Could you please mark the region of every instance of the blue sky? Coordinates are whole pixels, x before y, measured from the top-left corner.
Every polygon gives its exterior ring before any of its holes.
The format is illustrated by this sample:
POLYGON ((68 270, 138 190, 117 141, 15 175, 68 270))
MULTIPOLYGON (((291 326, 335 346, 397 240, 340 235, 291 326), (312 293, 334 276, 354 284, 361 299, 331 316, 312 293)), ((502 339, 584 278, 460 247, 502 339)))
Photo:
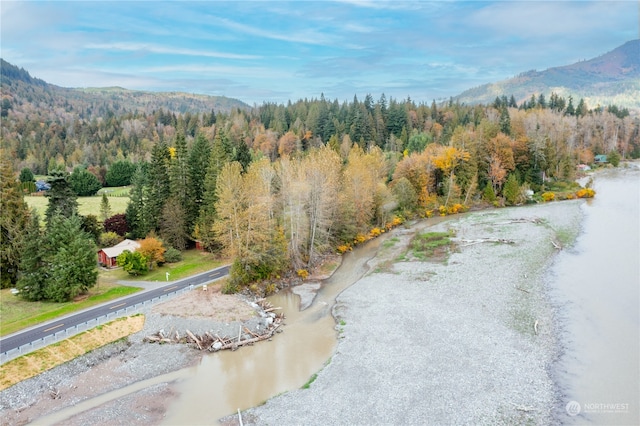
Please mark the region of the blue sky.
POLYGON ((0 6, 1 58, 28 70, 32 75, 63 87, 92 87, 119 86, 135 90, 177 91, 234 97, 253 105, 266 101, 283 103, 303 98, 318 98, 322 92, 329 99, 349 100, 370 93, 376 100, 380 95, 423 102, 454 96, 471 87, 507 78, 531 69, 541 70, 599 56, 630 40, 639 38, 639 1, 495 1, 491 2, 346 0, 338 1, 234 1, 182 2, 132 1, 98 2, 93 1, 13 2, 3 0, 0 6))

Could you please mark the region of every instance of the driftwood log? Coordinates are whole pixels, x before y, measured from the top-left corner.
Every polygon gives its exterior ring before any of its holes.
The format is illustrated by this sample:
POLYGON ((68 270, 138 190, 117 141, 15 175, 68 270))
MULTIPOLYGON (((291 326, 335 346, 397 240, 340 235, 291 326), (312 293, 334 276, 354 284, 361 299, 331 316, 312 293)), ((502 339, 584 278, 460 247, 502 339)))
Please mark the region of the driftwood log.
POLYGON ((464 243, 459 246, 464 247, 481 243, 492 243, 511 244, 515 244, 514 240, 505 239, 487 238, 482 238, 476 239, 471 240, 467 239, 457 239, 454 241, 464 243))
POLYGON ((166 343, 175 343, 190 344, 200 350, 207 350, 211 352, 215 352, 228 349, 235 350, 240 347, 253 344, 260 341, 269 339, 277 332, 281 332, 280 327, 285 317, 283 313, 277 314, 273 312, 282 308, 274 307, 263 298, 253 303, 259 307, 259 313, 266 321, 267 327, 259 334, 255 333, 241 325, 239 328, 238 336, 229 337, 229 336, 222 337, 207 331, 200 335, 195 334, 189 330, 185 330, 182 337, 177 330, 172 337, 165 334, 164 330, 160 330, 154 334, 145 337, 144 341, 151 343, 165 344, 166 343))

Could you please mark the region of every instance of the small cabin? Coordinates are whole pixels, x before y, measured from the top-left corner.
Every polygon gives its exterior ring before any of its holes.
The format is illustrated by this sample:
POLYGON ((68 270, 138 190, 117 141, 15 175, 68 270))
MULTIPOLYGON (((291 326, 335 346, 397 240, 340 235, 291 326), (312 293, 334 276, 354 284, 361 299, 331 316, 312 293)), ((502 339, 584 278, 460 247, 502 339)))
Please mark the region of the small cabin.
POLYGON ((126 250, 133 252, 141 246, 138 242, 128 239, 123 240, 123 241, 112 247, 102 249, 98 251, 98 260, 100 264, 108 268, 112 268, 117 266, 117 257, 121 254, 126 250))

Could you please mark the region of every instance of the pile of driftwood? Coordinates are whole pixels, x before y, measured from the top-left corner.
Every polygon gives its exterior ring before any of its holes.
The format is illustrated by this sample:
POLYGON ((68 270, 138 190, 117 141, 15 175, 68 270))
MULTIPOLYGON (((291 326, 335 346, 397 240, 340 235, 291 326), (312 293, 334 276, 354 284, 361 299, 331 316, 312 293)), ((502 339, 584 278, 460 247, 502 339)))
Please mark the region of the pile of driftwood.
POLYGON ((284 314, 281 313, 277 314, 273 311, 281 309, 274 307, 264 299, 260 299, 251 305, 259 308, 258 313, 262 318, 261 320, 265 327, 261 327, 259 333, 255 333, 244 326, 240 324, 237 336, 221 336, 209 332, 199 335, 187 330, 182 336, 178 331, 167 333, 163 330, 144 338, 145 342, 164 344, 167 343, 178 343, 189 344, 200 350, 207 350, 211 352, 215 352, 227 349, 235 350, 242 346, 249 345, 264 340, 269 339, 277 332, 281 332, 280 327, 284 319, 284 314))

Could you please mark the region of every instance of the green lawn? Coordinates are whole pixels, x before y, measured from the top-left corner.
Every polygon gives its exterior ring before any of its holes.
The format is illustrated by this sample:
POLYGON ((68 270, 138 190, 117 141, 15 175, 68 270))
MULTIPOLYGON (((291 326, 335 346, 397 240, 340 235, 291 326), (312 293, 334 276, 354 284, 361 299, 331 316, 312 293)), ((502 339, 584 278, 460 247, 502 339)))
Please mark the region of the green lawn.
POLYGON ((11 294, 10 289, 3 289, 0 293, 0 337, 34 325, 111 300, 137 292, 141 288, 124 286, 106 282, 101 280, 97 286, 92 288, 85 299, 74 302, 55 303, 49 302, 28 302, 15 295, 11 294))
POLYGON ((224 265, 229 263, 229 260, 216 258, 212 254, 194 249, 183 252, 183 260, 177 263, 167 264, 155 268, 144 275, 136 276, 130 275, 122 269, 111 270, 103 274, 111 280, 155 281, 166 282, 166 272, 169 272, 169 281, 177 280, 224 265))
POLYGON ((131 186, 123 186, 121 187, 105 187, 100 189, 97 193, 98 196, 100 196, 104 193, 106 193, 108 197, 124 197, 122 196, 128 197, 129 195, 130 190, 131 186))
MULTIPOLYGON (((82 215, 86 215, 91 214, 100 217, 100 209, 102 197, 101 196, 83 197, 78 197, 79 213, 82 215)), ((48 202, 48 198, 44 196, 25 196, 24 199, 28 204, 30 209, 36 209, 42 219, 44 217, 48 202)), ((125 213, 130 198, 126 196, 108 196, 110 206, 112 215, 121 213, 125 213)))
POLYGON ((11 293, 9 289, 2 289, 0 295, 0 337, 34 325, 111 300, 137 292, 141 288, 118 285, 118 280, 139 281, 151 281, 166 282, 166 272, 170 273, 169 281, 174 281, 230 263, 227 259, 216 259, 212 254, 194 249, 183 252, 183 260, 173 264, 166 264, 151 271, 145 275, 136 277, 130 275, 121 269, 116 269, 107 271, 101 270, 99 276, 98 283, 83 300, 62 303, 40 302, 28 302, 11 293))

